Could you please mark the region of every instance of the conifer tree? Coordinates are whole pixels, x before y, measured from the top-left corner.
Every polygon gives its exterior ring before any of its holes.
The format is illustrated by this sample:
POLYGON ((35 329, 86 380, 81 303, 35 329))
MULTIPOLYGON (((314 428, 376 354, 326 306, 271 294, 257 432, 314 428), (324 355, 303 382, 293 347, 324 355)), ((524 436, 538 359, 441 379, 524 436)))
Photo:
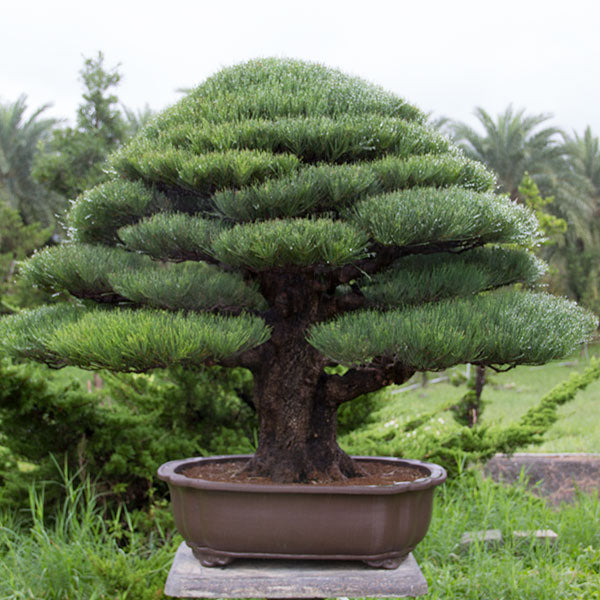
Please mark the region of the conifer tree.
POLYGON ((80 79, 84 89, 81 103, 77 110, 75 126, 55 129, 51 138, 45 142, 33 165, 33 177, 46 188, 66 199, 73 199, 82 191, 105 180, 105 159, 130 135, 128 123, 135 114, 130 111, 125 120, 118 106, 118 98, 114 92, 121 79, 118 67, 106 68, 103 52, 99 52, 95 57, 84 59, 84 64, 80 72, 80 79))
POLYGON ((544 272, 544 264, 529 251, 541 237, 532 211, 495 192, 495 177, 480 164, 465 157, 450 141, 426 125, 424 115, 412 105, 378 87, 319 65, 290 60, 260 59, 220 71, 150 123, 112 158, 112 179, 82 194, 69 214, 70 243, 38 253, 25 266, 26 275, 37 285, 70 292, 78 301, 9 317, 0 333, 14 355, 53 364, 139 372, 178 364, 191 368, 204 364, 247 367, 254 375, 254 402, 259 418, 258 448, 246 471, 281 481, 335 480, 358 474, 357 466, 336 444, 336 410, 342 403, 392 383, 404 383, 415 371, 443 369, 465 361, 480 365, 538 364, 568 354, 595 329, 596 320, 571 302, 529 289, 544 272), (341 364, 345 372, 329 368, 341 364))

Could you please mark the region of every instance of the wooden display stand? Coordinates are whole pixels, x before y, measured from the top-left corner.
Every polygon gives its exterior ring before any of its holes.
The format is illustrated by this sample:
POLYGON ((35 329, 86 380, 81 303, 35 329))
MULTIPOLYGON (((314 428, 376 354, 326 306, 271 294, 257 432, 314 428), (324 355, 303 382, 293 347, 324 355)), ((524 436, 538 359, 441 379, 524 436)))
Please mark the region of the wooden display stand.
POLYGON ((364 597, 414 597, 426 594, 428 589, 426 581, 412 553, 396 570, 375 569, 359 562, 343 561, 275 560, 257 560, 239 559, 224 568, 203 568, 194 557, 189 547, 183 542, 178 549, 165 586, 165 595, 179 598, 320 598, 343 597, 349 598, 364 597))

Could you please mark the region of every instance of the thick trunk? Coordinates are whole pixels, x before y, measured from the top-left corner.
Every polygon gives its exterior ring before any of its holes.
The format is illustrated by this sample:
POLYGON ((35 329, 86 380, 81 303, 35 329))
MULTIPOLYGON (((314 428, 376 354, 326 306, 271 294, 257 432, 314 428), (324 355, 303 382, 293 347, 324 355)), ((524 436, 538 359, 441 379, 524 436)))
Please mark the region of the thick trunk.
POLYGON ((336 440, 337 402, 326 397, 324 363, 323 357, 302 338, 294 343, 290 338, 286 343, 273 345, 263 358, 263 363, 255 374, 254 400, 259 418, 258 449, 246 470, 249 474, 268 477, 276 482, 301 482, 338 480, 360 474, 360 469, 339 447, 336 440))
POLYGON ((363 378, 354 369, 343 377, 327 375, 324 370, 328 360, 305 340, 306 333, 311 324, 330 318, 340 310, 339 299, 321 278, 307 272, 291 272, 261 273, 260 290, 271 306, 265 320, 272 328, 272 335, 269 341, 257 349, 257 354, 246 366, 253 371, 255 385, 253 401, 259 417, 258 449, 245 470, 247 474, 265 477, 277 482, 327 482, 362 475, 362 469, 337 445, 337 408, 343 402, 379 387, 390 377, 395 381, 398 369, 392 369, 393 373, 365 373, 363 378))

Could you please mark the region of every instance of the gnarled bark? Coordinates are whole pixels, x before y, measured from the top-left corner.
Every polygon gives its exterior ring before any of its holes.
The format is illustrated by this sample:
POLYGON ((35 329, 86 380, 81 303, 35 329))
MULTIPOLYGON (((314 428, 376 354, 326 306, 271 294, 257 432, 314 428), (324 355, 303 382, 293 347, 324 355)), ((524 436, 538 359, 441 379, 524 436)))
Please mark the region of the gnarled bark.
POLYGON ((301 482, 338 480, 359 475, 362 471, 339 447, 336 440, 337 424, 337 404, 333 398, 327 398, 325 380, 328 376, 323 372, 324 360, 317 352, 303 340, 289 346, 273 347, 263 357, 263 363, 255 376, 254 400, 259 418, 258 449, 246 470, 249 474, 268 477, 276 482, 301 482))

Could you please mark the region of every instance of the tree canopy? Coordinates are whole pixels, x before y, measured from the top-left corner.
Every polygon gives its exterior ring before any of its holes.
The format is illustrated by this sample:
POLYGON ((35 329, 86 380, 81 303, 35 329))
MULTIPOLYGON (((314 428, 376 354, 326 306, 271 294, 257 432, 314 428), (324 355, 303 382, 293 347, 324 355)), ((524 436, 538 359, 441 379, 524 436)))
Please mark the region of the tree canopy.
POLYGON ((38 253, 26 266, 26 276, 41 286, 69 292, 80 301, 25 313, 2 322, 3 338, 11 353, 59 366, 71 364, 122 371, 140 371, 174 365, 222 364, 252 369, 261 429, 254 469, 280 480, 305 480, 315 473, 334 478, 353 470, 335 443, 335 409, 340 403, 393 382, 402 382, 416 370, 442 369, 463 362, 491 365, 538 364, 566 354, 589 336, 597 321, 571 302, 527 289, 544 273, 544 266, 529 250, 542 239, 534 213, 495 191, 495 176, 429 126, 420 110, 378 87, 323 66, 294 60, 261 59, 221 70, 151 122, 111 157, 111 179, 79 196, 68 217, 70 242, 38 253), (338 363, 350 368, 344 375, 329 374, 324 367, 338 363))

